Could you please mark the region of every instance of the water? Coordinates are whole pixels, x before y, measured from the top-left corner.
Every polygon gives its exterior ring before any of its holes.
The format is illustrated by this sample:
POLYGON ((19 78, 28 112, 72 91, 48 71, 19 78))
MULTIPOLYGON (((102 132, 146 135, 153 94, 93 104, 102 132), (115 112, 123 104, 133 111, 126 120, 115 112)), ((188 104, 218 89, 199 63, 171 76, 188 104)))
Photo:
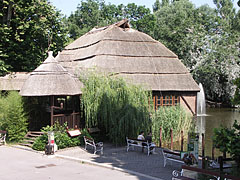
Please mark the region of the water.
MULTIPOLYGON (((207 108, 206 111, 207 116, 198 116, 197 118, 196 127, 196 131, 200 133, 204 133, 205 135, 205 155, 207 156, 211 156, 212 152, 212 139, 214 132, 213 134, 213 129, 216 128, 220 127, 220 125, 224 126, 225 127, 232 127, 234 120, 237 120, 239 124, 240 122, 240 112, 233 109, 227 108, 207 108)), ((218 151, 216 151, 215 156, 216 157, 222 154, 218 151)), ((201 148, 201 136, 200 138, 200 150, 201 148)))
POLYGON ((206 113, 206 108, 205 95, 203 87, 201 83, 199 84, 200 92, 197 93, 197 114, 198 116, 205 115, 206 113))

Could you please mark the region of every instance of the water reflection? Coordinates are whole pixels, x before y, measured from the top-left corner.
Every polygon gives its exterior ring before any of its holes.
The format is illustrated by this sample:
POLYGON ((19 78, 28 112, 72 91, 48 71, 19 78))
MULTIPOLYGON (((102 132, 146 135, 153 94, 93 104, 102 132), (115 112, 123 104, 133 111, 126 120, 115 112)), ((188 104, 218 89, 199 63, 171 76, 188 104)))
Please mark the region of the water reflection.
MULTIPOLYGON (((204 133, 205 135, 205 155, 210 156, 211 156, 212 141, 213 133, 213 129, 216 128, 220 127, 220 125, 224 126, 225 127, 231 127, 233 124, 235 120, 237 120, 239 124, 240 120, 240 112, 234 110, 229 108, 207 108, 206 112, 207 116, 199 116, 197 117, 196 128, 196 132, 200 133, 200 134, 204 133)), ((220 155, 220 154, 217 150, 216 155, 216 156, 220 155)), ((202 140, 202 138, 200 136, 200 143, 202 140)), ((200 144, 200 151, 201 149, 201 143, 200 144)))

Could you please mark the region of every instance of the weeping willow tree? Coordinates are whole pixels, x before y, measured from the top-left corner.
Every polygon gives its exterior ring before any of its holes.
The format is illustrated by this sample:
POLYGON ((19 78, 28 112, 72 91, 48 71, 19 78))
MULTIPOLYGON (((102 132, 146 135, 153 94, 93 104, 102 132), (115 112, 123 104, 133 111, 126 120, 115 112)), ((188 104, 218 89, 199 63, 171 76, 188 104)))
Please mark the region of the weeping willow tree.
POLYGON ((163 142, 167 143, 170 139, 170 130, 172 127, 173 131, 173 136, 177 141, 179 137, 180 139, 181 130, 183 130, 186 134, 190 131, 194 130, 194 124, 192 120, 192 116, 184 109, 180 106, 172 106, 168 107, 162 107, 160 108, 152 114, 152 130, 154 143, 155 142, 159 144, 159 142, 160 126, 162 129, 162 138, 163 142))
POLYGON ((103 75, 98 75, 94 73, 90 73, 84 77, 80 77, 80 79, 83 83, 84 87, 82 90, 82 107, 85 114, 86 127, 98 127, 106 132, 106 134, 110 141, 116 144, 123 144, 126 137, 136 137, 141 130, 149 132, 151 125, 149 114, 150 107, 149 102, 151 98, 151 92, 145 91, 142 87, 126 83, 122 78, 111 77, 103 75))

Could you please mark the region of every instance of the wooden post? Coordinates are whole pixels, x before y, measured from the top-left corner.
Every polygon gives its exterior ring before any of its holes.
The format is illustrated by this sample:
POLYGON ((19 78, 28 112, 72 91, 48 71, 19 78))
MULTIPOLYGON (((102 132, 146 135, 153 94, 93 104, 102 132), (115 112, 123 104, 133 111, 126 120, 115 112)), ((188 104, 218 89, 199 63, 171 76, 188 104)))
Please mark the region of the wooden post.
POLYGON ((75 115, 75 111, 74 109, 72 114, 73 116, 72 115, 73 120, 72 118, 73 122, 73 127, 75 127, 76 126, 75 121, 76 117, 75 119, 76 113, 75 115))
POLYGON ((54 108, 54 96, 51 96, 50 99, 51 107, 50 105, 51 109, 51 125, 52 127, 54 122, 53 122, 54 108))
POLYGON ((181 151, 183 151, 183 145, 184 141, 183 130, 181 132, 181 151))
POLYGON ((51 106, 51 126, 53 126, 53 106, 51 106))
POLYGON ((226 152, 223 152, 223 158, 226 158, 226 152))
POLYGON ((171 139, 171 145, 170 149, 173 150, 173 129, 171 127, 170 131, 171 139))
POLYGON ((204 133, 202 133, 202 169, 205 169, 205 142, 203 141, 205 141, 204 137, 204 133))
POLYGON ((223 168, 223 157, 221 156, 218 157, 218 162, 220 166, 219 170, 220 172, 220 180, 224 179, 222 178, 223 168))
POLYGON ((160 127, 159 141, 159 146, 161 149, 162 145, 162 127, 160 127))

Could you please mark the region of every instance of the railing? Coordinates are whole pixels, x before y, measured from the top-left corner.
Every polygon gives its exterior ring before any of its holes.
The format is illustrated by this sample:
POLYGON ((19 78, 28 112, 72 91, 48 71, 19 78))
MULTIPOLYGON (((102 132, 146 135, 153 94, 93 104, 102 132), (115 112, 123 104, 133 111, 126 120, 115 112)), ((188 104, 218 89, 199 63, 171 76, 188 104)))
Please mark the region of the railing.
POLYGON ((80 125, 80 114, 78 111, 77 113, 65 114, 59 114, 53 115, 53 124, 57 123, 57 122, 61 125, 62 125, 63 127, 64 123, 68 122, 67 123, 68 128, 73 128, 78 127, 79 129, 80 125))

